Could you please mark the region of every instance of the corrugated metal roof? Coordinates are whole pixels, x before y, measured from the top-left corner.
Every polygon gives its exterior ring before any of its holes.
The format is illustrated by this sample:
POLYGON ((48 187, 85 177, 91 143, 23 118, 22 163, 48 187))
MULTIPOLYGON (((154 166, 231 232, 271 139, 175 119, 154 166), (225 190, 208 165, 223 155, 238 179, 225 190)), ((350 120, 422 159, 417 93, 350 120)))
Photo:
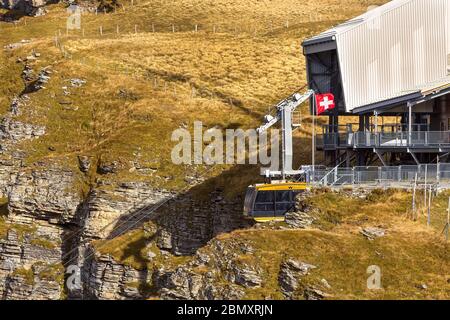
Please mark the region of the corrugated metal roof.
MULTIPOLYGON (((449 62, 450 56, 450 0, 395 0, 390 2, 308 40, 304 43, 305 47, 332 39, 336 45, 338 56, 341 80, 345 99, 346 112, 352 112, 372 105, 377 106, 393 99, 426 92, 438 87, 447 86, 450 82, 450 67, 449 62)), ((310 47, 323 47, 323 44, 310 47)))
POLYGON ((317 43, 322 42, 333 40, 336 35, 344 33, 360 25, 385 14, 390 11, 402 6, 414 0, 395 0, 380 6, 376 7, 369 11, 359 16, 349 20, 330 29, 320 34, 307 39, 303 42, 303 46, 305 46, 317 43))
POLYGON ((355 113, 366 112, 377 109, 382 109, 391 106, 393 106, 413 100, 419 100, 428 96, 441 92, 448 90, 450 87, 450 75, 445 78, 432 82, 407 90, 397 92, 391 96, 387 96, 378 100, 363 106, 360 106, 352 110, 355 113))

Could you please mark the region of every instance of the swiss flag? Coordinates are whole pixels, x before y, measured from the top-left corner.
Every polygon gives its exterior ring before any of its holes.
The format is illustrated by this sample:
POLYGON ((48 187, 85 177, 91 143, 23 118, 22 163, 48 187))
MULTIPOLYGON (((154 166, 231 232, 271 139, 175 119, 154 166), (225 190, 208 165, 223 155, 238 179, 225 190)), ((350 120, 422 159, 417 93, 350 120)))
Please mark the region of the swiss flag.
POLYGON ((330 93, 325 93, 327 94, 317 94, 316 97, 316 106, 317 114, 319 115, 327 111, 335 108, 335 106, 334 95, 330 93))

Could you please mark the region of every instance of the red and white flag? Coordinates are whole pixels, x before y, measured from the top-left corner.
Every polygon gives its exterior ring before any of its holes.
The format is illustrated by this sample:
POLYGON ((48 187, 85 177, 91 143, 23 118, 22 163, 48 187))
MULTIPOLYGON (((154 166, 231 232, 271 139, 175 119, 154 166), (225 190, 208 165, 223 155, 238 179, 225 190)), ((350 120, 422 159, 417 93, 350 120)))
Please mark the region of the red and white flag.
POLYGON ((330 93, 325 93, 327 94, 317 94, 316 97, 316 107, 317 115, 319 115, 327 111, 335 108, 335 106, 334 95, 330 93))

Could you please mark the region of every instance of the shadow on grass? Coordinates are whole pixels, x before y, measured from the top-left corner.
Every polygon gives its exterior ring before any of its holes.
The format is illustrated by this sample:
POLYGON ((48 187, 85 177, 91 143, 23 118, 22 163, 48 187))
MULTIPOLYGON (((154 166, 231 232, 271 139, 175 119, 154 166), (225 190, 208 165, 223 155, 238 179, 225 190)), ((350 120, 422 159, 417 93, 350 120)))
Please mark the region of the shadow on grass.
POLYGON ((17 22, 26 15, 24 11, 12 9, 3 14, 0 14, 0 21, 9 22, 17 22))
MULTIPOLYGON (((256 223, 243 215, 243 207, 246 190, 248 186, 257 183, 263 183, 265 179, 260 174, 260 168, 256 165, 236 165, 216 176, 191 187, 188 191, 178 193, 171 198, 164 199, 159 202, 144 206, 122 216, 116 223, 107 239, 113 239, 131 230, 140 228, 146 222, 151 221, 169 234, 165 239, 167 249, 177 254, 188 255, 194 254, 197 250, 205 245, 218 234, 231 232, 235 230, 251 227, 256 223)), ((309 138, 297 138, 294 145, 304 148, 310 143, 309 138)), ((300 158, 306 163, 309 158, 309 153, 300 158)), ((300 161, 296 161, 296 167, 299 167, 300 161)))

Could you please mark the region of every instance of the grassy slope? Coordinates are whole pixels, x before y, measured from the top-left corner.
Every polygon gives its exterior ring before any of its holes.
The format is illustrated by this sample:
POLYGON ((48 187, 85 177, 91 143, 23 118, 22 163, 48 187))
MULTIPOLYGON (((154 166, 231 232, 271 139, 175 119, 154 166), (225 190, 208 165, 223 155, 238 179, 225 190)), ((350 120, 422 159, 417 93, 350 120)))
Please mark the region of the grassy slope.
MULTIPOLYGON (((43 54, 35 68, 51 65, 55 72, 46 90, 32 94, 32 105, 20 118, 25 121, 45 124, 48 128, 46 136, 36 141, 23 143, 21 147, 29 153, 28 162, 53 160, 75 168, 77 154, 89 155, 100 161, 119 161, 121 169, 113 180, 137 179, 152 182, 155 186, 179 189, 187 185, 183 177, 204 174, 206 168, 201 166, 174 166, 170 160, 170 151, 174 144, 169 142, 172 131, 182 125, 192 126, 193 121, 200 120, 208 127, 217 126, 224 128, 252 128, 258 126, 268 107, 305 84, 304 60, 300 48, 301 40, 365 10, 368 2, 355 0, 337 1, 240 1, 235 0, 209 1, 176 0, 169 3, 162 1, 140 1, 133 8, 128 1, 117 12, 105 15, 86 14, 82 16, 82 30, 65 32, 66 14, 62 5, 52 6, 48 16, 35 18, 22 18, 17 27, 1 23, 0 43, 5 44, 32 38, 33 43, 11 53, 2 51, 0 75, 4 84, 0 88, 0 110, 3 114, 8 109, 11 99, 23 89, 19 76, 23 66, 15 62, 18 56, 28 56, 32 48, 43 54), (87 86, 71 90, 71 96, 63 96, 61 87, 67 86, 67 80, 74 77, 87 79, 87 86), (141 166, 159 170, 154 175, 145 175, 133 171, 131 162, 139 161, 141 166), (54 44, 54 36, 60 34, 59 40, 68 54, 66 58, 54 44), (104 36, 99 35, 99 26, 103 28, 104 36), (195 24, 199 29, 198 33, 193 32, 195 24), (133 33, 135 24, 139 33, 133 33), (177 32, 171 33, 173 24, 177 32), (323 20, 311 22, 311 18, 323 20), (120 35, 116 34, 118 24, 120 35)), ((310 129, 307 124, 298 134, 296 143, 300 162, 307 162, 309 150, 308 133, 310 129)), ((218 166, 207 172, 206 176, 214 176, 230 168, 218 166)), ((232 173, 241 179, 246 168, 236 168, 232 173)), ((259 179, 252 174, 242 185, 259 179)), ((93 181, 92 175, 85 182, 93 181)), ((226 184, 218 179, 217 184, 226 184)))
MULTIPOLYGON (((279 231, 251 232, 237 235, 256 245, 260 253, 254 255, 267 270, 268 285, 249 293, 249 297, 263 297, 276 288, 279 261, 286 257, 295 257, 319 267, 304 281, 316 284, 324 277, 331 285, 333 289, 327 290, 334 298, 345 299, 407 299, 420 298, 446 299, 450 296, 449 273, 450 258, 448 244, 436 234, 441 231, 441 224, 432 224, 433 228, 425 228, 423 221, 425 217, 421 214, 419 223, 409 220, 411 201, 411 195, 403 192, 376 193, 366 200, 328 193, 319 193, 311 199, 311 203, 321 218, 318 226, 320 230, 279 231), (382 272, 382 290, 367 290, 366 283, 367 276, 366 270, 369 265, 378 265, 382 272), (365 239, 358 233, 364 226, 379 226, 387 229, 387 236, 371 241, 365 239), (420 284, 427 284, 428 290, 417 289, 420 284), (273 250, 273 243, 277 243, 277 251, 273 250)), ((448 198, 448 194, 442 194, 435 200, 432 214, 437 221, 443 221, 444 212, 439 204, 448 198)))

